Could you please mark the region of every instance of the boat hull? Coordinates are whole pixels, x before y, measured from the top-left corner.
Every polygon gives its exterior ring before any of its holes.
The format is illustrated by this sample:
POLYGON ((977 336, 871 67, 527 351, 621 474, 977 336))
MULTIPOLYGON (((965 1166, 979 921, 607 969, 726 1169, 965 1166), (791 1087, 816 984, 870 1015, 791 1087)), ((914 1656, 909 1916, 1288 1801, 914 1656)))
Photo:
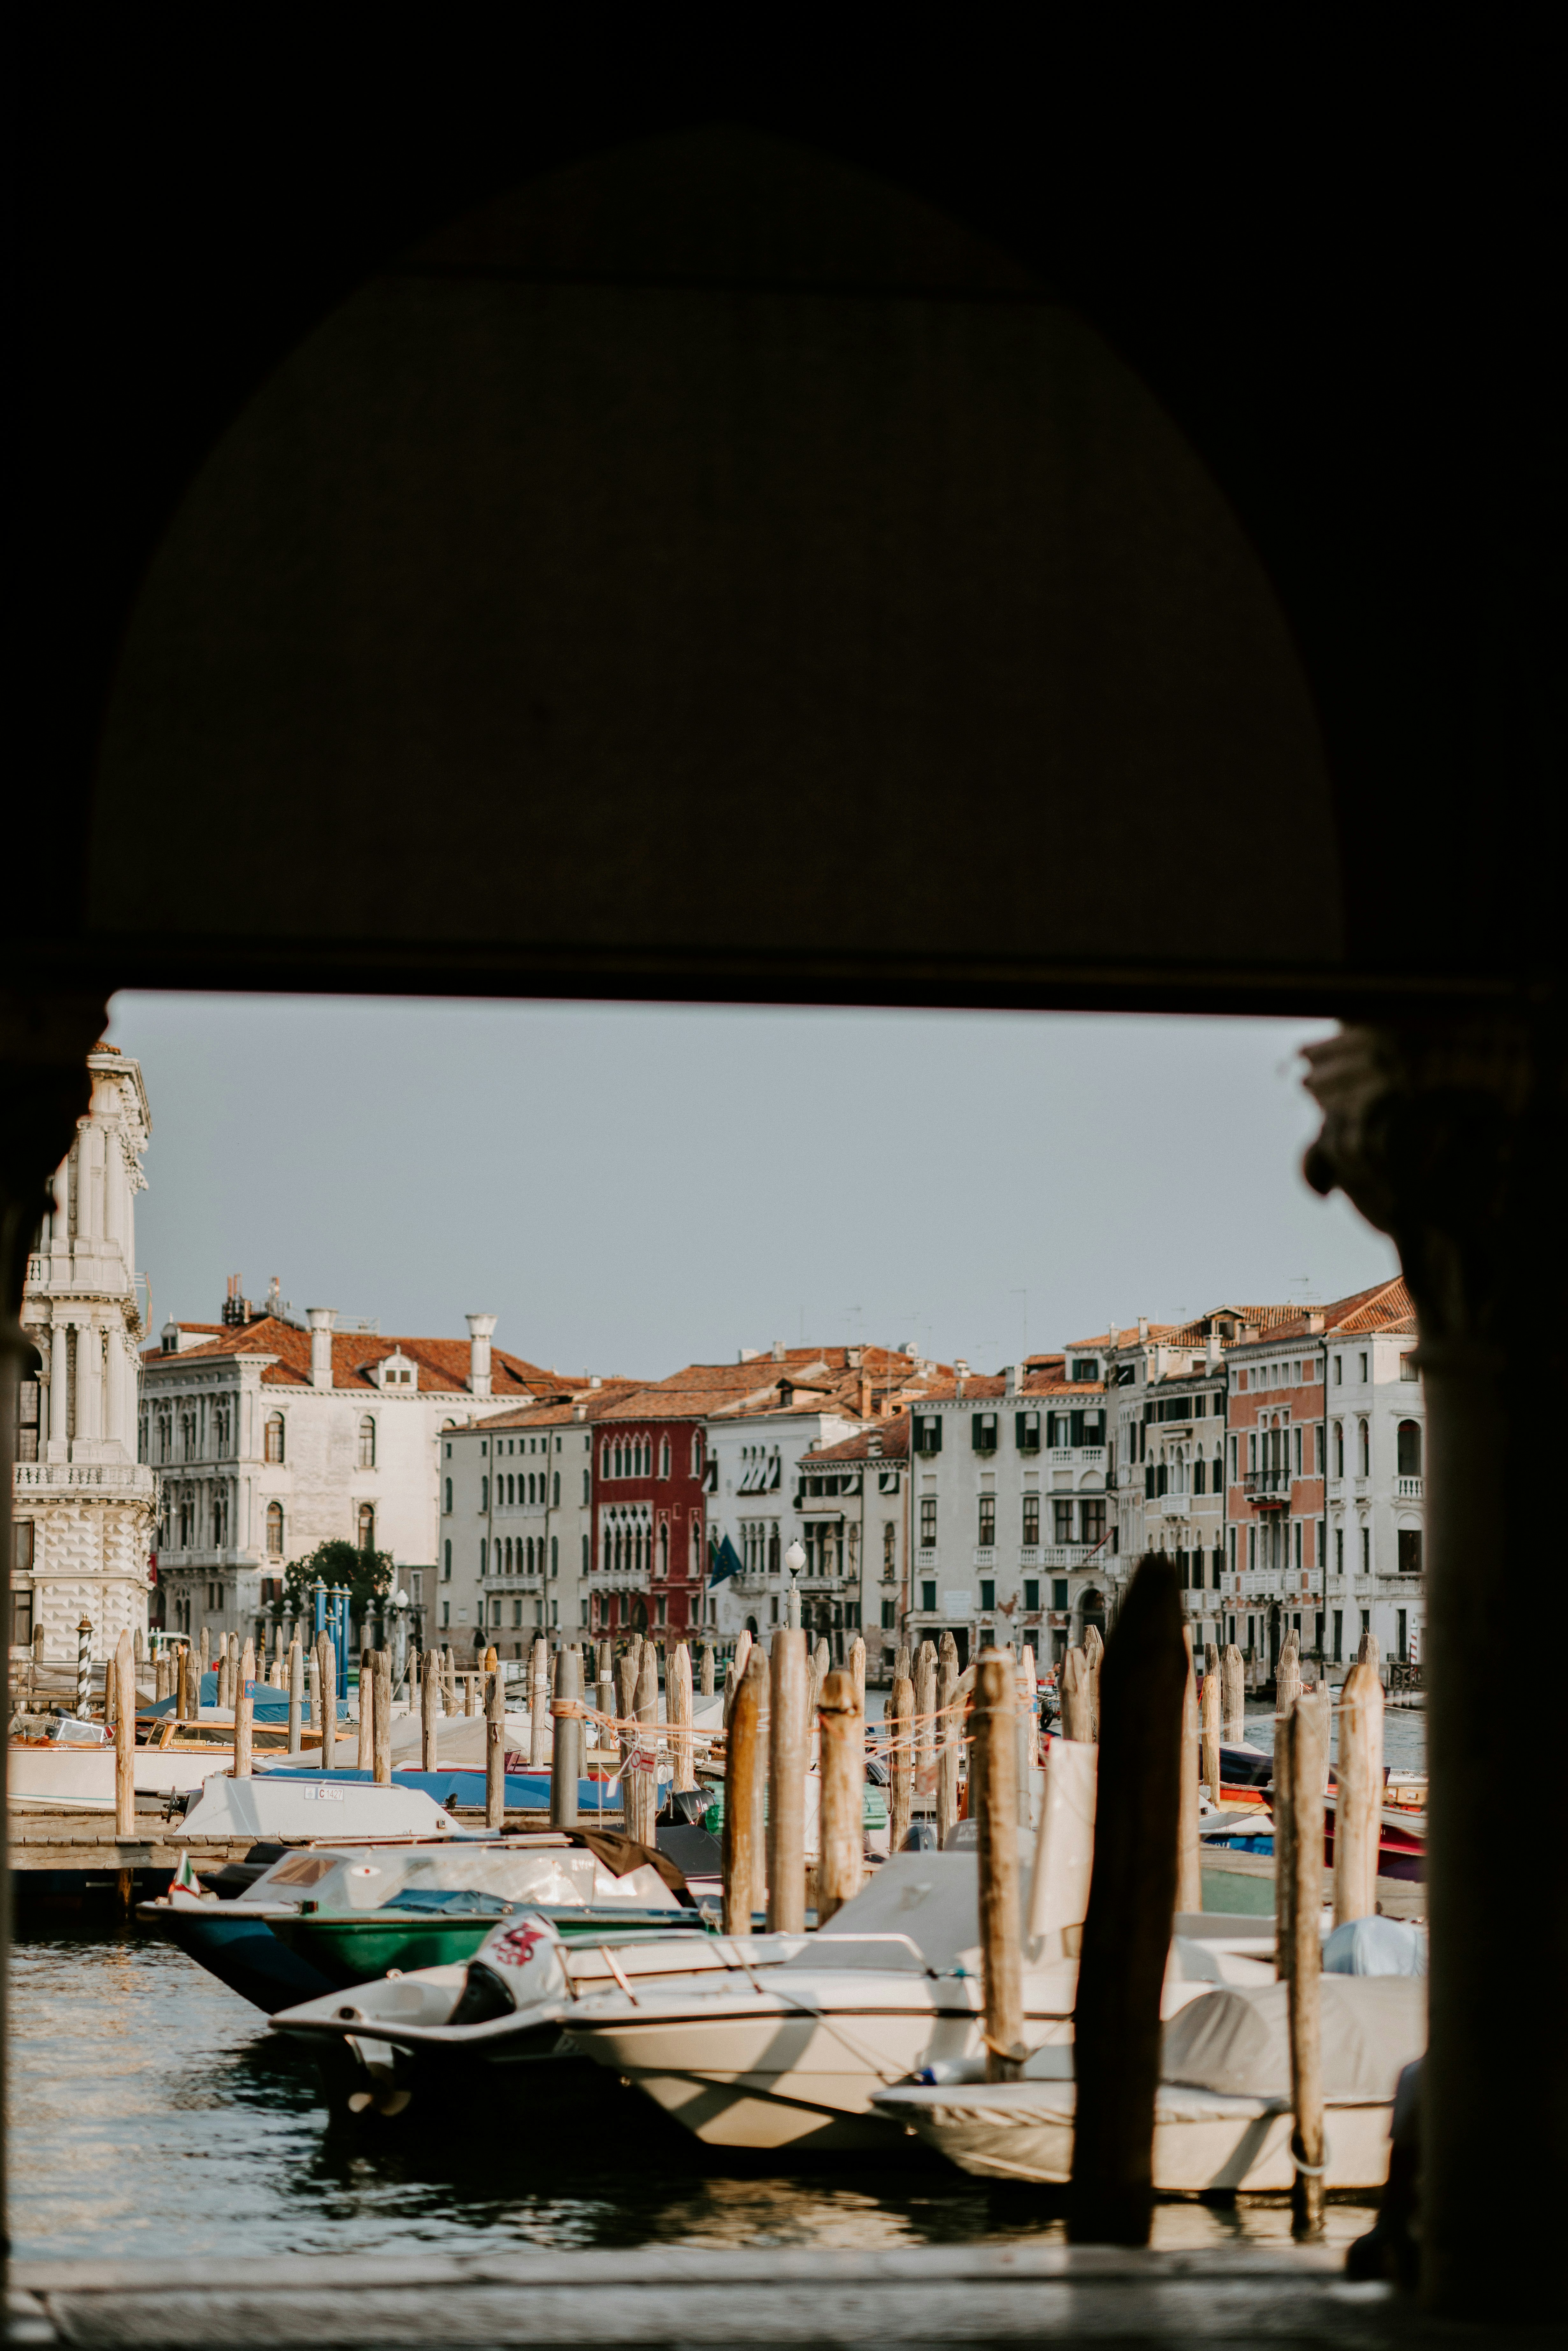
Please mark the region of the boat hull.
MULTIPOLYGON (((1073 2141, 1073 2085, 1051 2085, 1055 2097, 1041 2096, 1042 2085, 1023 2082, 956 2093, 907 2087, 879 2096, 876 2108, 885 2121, 899 2121, 957 2167, 977 2177, 1064 2185, 1071 2178, 1073 2141)), ((1156 2105, 1153 2156, 1155 2191, 1170 2196, 1228 2191, 1283 2192, 1291 2187, 1294 2170, 1290 2149, 1292 2117, 1288 2101, 1225 2096, 1162 2085, 1156 2105)), ((1325 2105, 1325 2189, 1374 2191, 1386 2181, 1392 2105, 1385 2103, 1325 2105)))
MULTIPOLYGON (((306 1957, 289 1949, 263 1918, 235 1917, 225 1905, 193 1904, 187 1907, 160 1905, 151 1919, 156 1929, 230 1989, 267 2013, 332 1992, 337 1985, 306 1957)), ((150 1909, 140 1914, 148 1920, 150 1909)))
MULTIPOLYGON (((653 2003, 599 2022, 577 2011, 569 2022, 572 2038, 600 2063, 630 2081, 706 2146, 737 2149, 838 2152, 890 2146, 900 2134, 871 2107, 874 2093, 924 2067, 948 2068, 980 2053, 980 2022, 972 2006, 941 2008, 907 1998, 879 2002, 873 1995, 856 2006, 837 2005, 831 2014, 809 2013, 767 1998, 702 2017, 676 2011, 660 2017, 653 2003)), ((1030 2019, 1030 2041, 1071 2035, 1070 2018, 1030 2019)))

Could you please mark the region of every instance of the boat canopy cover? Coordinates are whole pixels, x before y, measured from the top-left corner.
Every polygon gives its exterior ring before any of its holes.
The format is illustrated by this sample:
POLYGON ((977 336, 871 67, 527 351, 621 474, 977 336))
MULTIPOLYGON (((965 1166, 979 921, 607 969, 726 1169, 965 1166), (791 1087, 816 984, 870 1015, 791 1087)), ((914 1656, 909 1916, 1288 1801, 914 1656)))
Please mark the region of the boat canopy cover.
MULTIPOLYGON (((842 1907, 811 1940, 810 1963, 879 1969, 925 1966, 939 1968, 978 1967, 978 1855, 973 1849, 900 1854, 892 1856, 855 1897, 842 1907), (832 1952, 833 1943, 851 1937, 907 1937, 917 1948, 920 1958, 893 1943, 870 1942, 832 1952)), ((1032 1834, 1020 1830, 1020 1887, 1027 1884, 1026 1866, 1032 1855, 1032 1834)))
MULTIPOLYGON (((1164 2027, 1161 2074, 1166 2080, 1230 2095, 1288 2098, 1291 2093, 1287 1983, 1253 1987, 1228 1987, 1195 1999, 1164 2027)), ((1407 1978, 1355 1978, 1328 1974, 1320 1980, 1323 2095, 1336 2101, 1374 2103, 1392 2100, 1402 2068, 1424 2053, 1427 2041, 1426 1982, 1407 1978)))
POLYGON ((329 1911, 407 1906, 413 1896, 485 1896, 513 1904, 530 1902, 549 1907, 622 1907, 630 1910, 680 1909, 679 1898, 647 1864, 617 1876, 589 1850, 563 1845, 527 1846, 453 1841, 434 1844, 291 1852, 254 1882, 246 1898, 250 1903, 294 1905, 307 1897, 329 1911))
POLYGON ((1344 1923, 1332 1933, 1323 1945, 1322 1964, 1325 1973, 1360 1977, 1427 1976, 1428 1970, 1427 1929, 1415 1922, 1372 1916, 1344 1923))

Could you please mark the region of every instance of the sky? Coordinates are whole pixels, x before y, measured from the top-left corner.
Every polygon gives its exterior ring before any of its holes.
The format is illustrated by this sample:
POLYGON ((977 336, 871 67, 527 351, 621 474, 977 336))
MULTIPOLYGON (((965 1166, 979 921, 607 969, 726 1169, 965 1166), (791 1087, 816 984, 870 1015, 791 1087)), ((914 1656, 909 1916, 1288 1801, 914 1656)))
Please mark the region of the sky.
POLYGON ((547 1368, 649 1377, 772 1344, 900 1343, 984 1371, 1138 1318, 1176 1322, 1223 1302, 1328 1301, 1397 1271, 1394 1249, 1342 1198, 1313 1196, 1299 1169, 1318 1119, 1301 1085, 1300 1049, 1330 1023, 1153 1017, 711 1008, 132 993, 114 998, 110 1040, 141 1061, 153 1120, 136 1242, 152 1289, 153 1320, 217 1321, 229 1273, 259 1303, 274 1273, 295 1309, 324 1305, 401 1336, 463 1337, 466 1311, 497 1313, 496 1343, 547 1368))

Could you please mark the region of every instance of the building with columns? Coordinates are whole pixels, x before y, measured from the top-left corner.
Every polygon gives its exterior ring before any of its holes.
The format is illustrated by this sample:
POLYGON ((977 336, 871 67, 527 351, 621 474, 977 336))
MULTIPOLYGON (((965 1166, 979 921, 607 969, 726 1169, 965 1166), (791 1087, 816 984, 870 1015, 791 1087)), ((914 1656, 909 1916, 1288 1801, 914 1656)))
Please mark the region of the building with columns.
POLYGON ((578 1384, 492 1346, 494 1315, 468 1315, 468 1340, 382 1336, 372 1322, 340 1325, 333 1309, 308 1308, 302 1323, 287 1311, 255 1312, 234 1281, 218 1326, 168 1323, 144 1360, 139 1453, 160 1482, 155 1615, 172 1631, 245 1634, 282 1590, 285 1565, 331 1539, 391 1552, 401 1582, 428 1627, 436 1598, 441 1520, 438 1449, 443 1430, 574 1389, 578 1384))
POLYGON ((152 1127, 140 1066, 110 1045, 99 1044, 88 1058, 91 1102, 53 1182, 52 1206, 26 1265, 20 1320, 37 1354, 20 1376, 14 1487, 11 1641, 24 1645, 41 1625, 47 1656, 76 1655, 78 1622, 91 1620, 95 1659, 110 1655, 122 1629, 147 1626, 150 1545, 155 1513, 154 1473, 137 1455, 139 1343, 145 1334, 145 1292, 135 1269, 135 1195, 146 1186, 141 1164, 152 1127))

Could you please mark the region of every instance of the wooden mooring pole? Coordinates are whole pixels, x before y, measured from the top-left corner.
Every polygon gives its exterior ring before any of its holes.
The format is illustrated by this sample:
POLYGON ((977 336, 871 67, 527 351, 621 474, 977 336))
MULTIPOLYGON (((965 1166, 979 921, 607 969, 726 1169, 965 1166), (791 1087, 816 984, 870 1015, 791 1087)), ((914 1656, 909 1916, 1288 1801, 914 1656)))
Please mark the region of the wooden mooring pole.
POLYGON ((1245 1742, 1245 1667, 1239 1649, 1232 1643, 1224 1648, 1221 1663, 1221 1739, 1226 1745, 1239 1745, 1245 1742))
MULTIPOLYGON (((300 1643, 297 1637, 290 1642, 287 1658, 288 1681, 287 1751, 292 1757, 301 1754, 304 1703, 304 1659, 300 1643)), ((182 1651, 182 1671, 183 1678, 183 1660, 188 1652, 182 1651)))
POLYGON ((1016 1670, 1009 1656, 986 1655, 977 1661, 971 1720, 973 1736, 969 1814, 977 1823, 978 1855, 978 1904, 987 2081, 998 2082, 1018 2079, 1026 2054, 1022 2003, 1018 1814, 1016 1670))
POLYGON ((1303 2241, 1322 2235, 1323 2202, 1323 2125, 1321 2026, 1321 1919, 1324 1815, 1323 1783, 1327 1758, 1320 1708, 1299 1700, 1284 1722, 1284 1770, 1290 1790, 1290 1840, 1291 1850, 1288 1928, 1290 1958, 1288 2008, 1294 2132, 1291 2149, 1295 2170, 1291 2192, 1292 2235, 1303 2241))
POLYGON ((1090 1698, 1089 1662, 1082 1648, 1073 1646, 1067 1650, 1062 1661, 1060 1691, 1060 1728, 1062 1738, 1082 1743, 1093 1743, 1092 1718, 1090 1698))
POLYGON ((488 1829, 497 1831, 504 1827, 506 1805, 505 1771, 505 1702, 503 1679, 498 1665, 487 1675, 486 1686, 486 1823, 488 1829))
POLYGON ((725 1808, 722 1842, 725 1930, 729 1933, 750 1934, 755 1913, 765 1908, 765 1816, 767 1781, 769 1677, 767 1664, 759 1650, 753 1649, 734 1693, 727 1732, 725 1808))
POLYGON ((374 1652, 372 1668, 373 1710, 372 1733, 372 1771, 375 1784, 391 1785, 392 1777, 391 1736, 392 1710, 392 1659, 390 1651, 383 1648, 374 1652))
POLYGON ((1384 1690, 1373 1666, 1358 1662, 1349 1673, 1341 1693, 1336 1782, 1334 1851, 1334 1919, 1335 1927, 1375 1913, 1383 1792, 1383 1748, 1384 1690))
POLYGON ((115 1773, 116 1837, 123 1840, 134 1836, 136 1828, 135 1772, 136 1687, 133 1646, 130 1631, 123 1631, 120 1635, 112 1668, 116 1683, 115 1773))
POLYGON ((1101 1719, 1092 1874, 1082 1938, 1075 2020, 1076 2117, 1068 2224, 1071 2242, 1147 2243, 1153 2212, 1153 2132, 1160 2053, 1160 2005, 1175 1908, 1184 1712, 1187 1671, 1181 1595, 1169 1555, 1150 1553, 1140 1562, 1116 1619, 1101 1675, 1101 1719))
POLYGON ((1198 1713, 1194 1675, 1191 1624, 1182 1626, 1186 1669, 1184 1695, 1176 1908, 1178 1913, 1197 1913, 1202 1909, 1201 1850, 1199 1834, 1200 1741, 1198 1713))
POLYGON ((690 1649, 685 1642, 677 1642, 671 1655, 666 1673, 666 1716, 670 1726, 674 1791, 694 1792, 698 1784, 695 1769, 693 1731, 694 1697, 690 1649))
POLYGON ((531 1768, 542 1769, 550 1762, 553 1741, 553 1724, 550 1710, 550 1686, 549 1648, 543 1638, 538 1636, 533 1643, 530 1653, 528 1694, 529 1714, 529 1763, 531 1768))
POLYGON ((860 1891, 862 1869, 864 1762, 864 1724, 852 1674, 842 1670, 831 1672, 824 1679, 819 1708, 821 1773, 821 1855, 816 1921, 820 1928, 860 1891))
POLYGON ((911 1750, 913 1719, 915 1712, 915 1689, 912 1681, 904 1674, 895 1675, 883 1714, 889 1740, 887 1765, 889 1776, 890 1855, 901 1851, 910 1827, 914 1759, 911 1750))
POLYGON ((357 1769, 373 1772, 374 1758, 374 1651, 363 1647, 361 1652, 358 1698, 358 1729, 357 1769))
POLYGON ((247 1778, 253 1775, 254 1732, 254 1678, 238 1676, 234 1707, 234 1777, 247 1778))
POLYGON ((945 1846, 957 1819, 958 1776, 960 1754, 960 1728, 956 1713, 958 1674, 956 1646, 950 1633, 944 1632, 938 1652, 937 1700, 939 1742, 936 1751, 936 1823, 939 1844, 945 1846))
MULTIPOLYGON (((553 1699, 550 1806, 551 1826, 561 1828, 577 1826, 580 1819, 579 1795, 584 1761, 583 1747, 584 1718, 580 1683, 580 1652, 571 1647, 562 1647, 556 1660, 553 1699)), ((630 1834, 630 1809, 628 1803, 628 1830, 630 1834)))
POLYGON ((434 1773, 438 1768, 439 1746, 438 1724, 439 1675, 428 1652, 424 1656, 420 1691, 421 1709, 421 1752, 422 1771, 434 1773))
POLYGON ((809 1745, 807 1702, 809 1669, 804 1630, 781 1625, 773 1632, 770 1667, 768 1813, 767 1836, 768 1867, 768 1924, 769 1932, 792 1934, 803 1932, 805 1905, 804 1808, 809 1745))
POLYGON ((1200 1706, 1201 1777, 1208 1791, 1211 1803, 1218 1809, 1220 1802, 1221 1775, 1220 1748, 1221 1739, 1221 1675, 1218 1647, 1208 1643, 1205 1654, 1205 1670, 1200 1706))

